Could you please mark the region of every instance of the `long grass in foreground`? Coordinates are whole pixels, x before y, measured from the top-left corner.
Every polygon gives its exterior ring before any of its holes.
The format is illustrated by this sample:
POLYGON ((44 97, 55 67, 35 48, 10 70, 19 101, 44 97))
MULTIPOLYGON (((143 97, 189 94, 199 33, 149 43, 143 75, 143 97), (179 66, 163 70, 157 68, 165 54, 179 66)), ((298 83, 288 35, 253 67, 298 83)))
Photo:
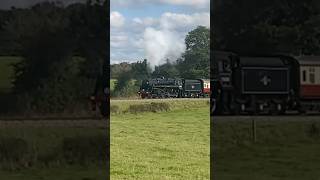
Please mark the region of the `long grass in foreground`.
MULTIPOLYGON (((209 159, 209 107, 204 102, 202 107, 187 109, 179 109, 175 108, 171 111, 167 111, 154 113, 147 113, 133 114, 129 113, 113 114, 111 117, 111 179, 115 180, 130 179, 148 180, 182 179, 190 180, 201 179, 209 179, 209 168, 210 164, 209 159)), ((184 107, 181 103, 179 107, 184 107)), ((184 103, 188 103, 186 100, 184 103)))
POLYGON ((303 179, 314 180, 318 180, 320 176, 320 123, 315 116, 312 121, 302 117, 279 117, 259 117, 256 121, 256 142, 253 141, 252 124, 252 118, 237 118, 220 117, 216 119, 213 131, 214 145, 214 175, 215 179, 232 180, 299 180, 303 179))
POLYGON ((54 180, 58 179, 81 180, 103 180, 107 178, 106 163, 106 143, 107 137, 105 128, 81 128, 53 126, 47 127, 36 127, 24 126, 22 122, 16 126, 0 127, 0 179, 9 180, 17 180, 21 179, 28 180, 54 180))
POLYGON ((23 170, 11 172, 5 171, 0 171, 0 179, 3 180, 106 180, 107 178, 106 168, 99 166, 82 167, 80 166, 68 166, 70 167, 53 168, 55 167, 40 169, 36 168, 28 170, 23 170))

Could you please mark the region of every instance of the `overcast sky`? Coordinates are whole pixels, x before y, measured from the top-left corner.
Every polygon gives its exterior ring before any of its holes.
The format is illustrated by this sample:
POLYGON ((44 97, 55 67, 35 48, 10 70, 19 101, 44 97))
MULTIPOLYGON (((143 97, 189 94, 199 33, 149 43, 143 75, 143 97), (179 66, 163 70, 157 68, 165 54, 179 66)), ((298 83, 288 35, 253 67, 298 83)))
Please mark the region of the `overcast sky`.
MULTIPOLYGON (((18 8, 22 8, 29 7, 37 3, 45 1, 57 1, 55 0, 0 0, 0 9, 9 9, 13 6, 17 7, 18 8)), ((80 2, 84 2, 87 0, 60 0, 61 2, 68 3, 80 2)))
POLYGON ((168 58, 173 61, 177 59, 185 49, 184 40, 186 33, 200 25, 208 27, 210 26, 210 0, 111 0, 111 10, 110 14, 111 22, 111 50, 111 63, 117 63, 125 61, 135 61, 147 58, 151 65, 160 65, 168 58))

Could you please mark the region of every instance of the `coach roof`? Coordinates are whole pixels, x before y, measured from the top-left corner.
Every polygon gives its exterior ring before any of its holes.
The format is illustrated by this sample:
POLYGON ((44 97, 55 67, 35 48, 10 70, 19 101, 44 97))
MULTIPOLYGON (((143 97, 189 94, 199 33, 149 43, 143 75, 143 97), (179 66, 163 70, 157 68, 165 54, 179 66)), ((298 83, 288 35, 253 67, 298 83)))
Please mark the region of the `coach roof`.
POLYGON ((301 65, 320 65, 320 56, 299 56, 295 58, 298 60, 301 65))

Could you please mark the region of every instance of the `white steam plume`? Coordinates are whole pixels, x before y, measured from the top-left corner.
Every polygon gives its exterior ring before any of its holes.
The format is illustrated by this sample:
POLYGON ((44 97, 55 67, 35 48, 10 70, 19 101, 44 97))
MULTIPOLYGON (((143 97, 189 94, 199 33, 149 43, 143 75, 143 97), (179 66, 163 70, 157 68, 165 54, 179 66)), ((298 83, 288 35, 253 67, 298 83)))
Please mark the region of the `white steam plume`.
POLYGON ((144 33, 144 37, 145 55, 153 70, 155 66, 160 65, 165 63, 168 58, 171 62, 173 62, 178 58, 182 55, 181 54, 185 51, 185 48, 184 39, 181 39, 179 34, 177 32, 168 30, 168 29, 157 30, 153 28, 146 28, 145 32, 144 33))
MULTIPOLYGON (((143 42, 145 51, 145 56, 150 63, 152 68, 155 66, 163 64, 167 61, 165 60, 168 59, 172 62, 179 58, 186 49, 184 39, 187 32, 195 28, 200 25, 208 27, 210 26, 210 13, 195 13, 190 15, 186 14, 181 14, 166 12, 161 17, 158 21, 158 26, 149 27, 145 29, 143 42)), ((142 20, 140 23, 145 24, 142 20)))

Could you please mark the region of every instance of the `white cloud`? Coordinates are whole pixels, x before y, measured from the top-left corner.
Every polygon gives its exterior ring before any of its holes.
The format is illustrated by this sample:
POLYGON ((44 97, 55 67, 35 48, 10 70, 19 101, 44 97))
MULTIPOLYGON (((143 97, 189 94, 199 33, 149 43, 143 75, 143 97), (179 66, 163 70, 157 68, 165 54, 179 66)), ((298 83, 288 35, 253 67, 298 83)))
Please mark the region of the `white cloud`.
POLYGON ((116 11, 112 11, 114 12, 111 12, 110 17, 110 22, 111 28, 120 28, 124 25, 125 21, 125 19, 123 15, 116 11))
POLYGON ((135 18, 133 19, 133 23, 135 23, 137 25, 148 26, 152 26, 158 23, 158 20, 154 18, 150 17, 145 17, 147 18, 135 18))
POLYGON ((209 6, 210 4, 210 0, 160 0, 161 2, 174 5, 181 5, 194 6, 203 8, 209 6))
POLYGON ((114 48, 122 48, 127 46, 128 38, 126 35, 111 35, 110 40, 110 46, 114 48))
POLYGON ((160 25, 162 28, 169 29, 184 29, 182 30, 193 28, 198 25, 202 25, 208 27, 210 27, 210 14, 208 13, 197 13, 190 15, 185 14, 181 14, 166 12, 161 17, 160 21, 160 25))

